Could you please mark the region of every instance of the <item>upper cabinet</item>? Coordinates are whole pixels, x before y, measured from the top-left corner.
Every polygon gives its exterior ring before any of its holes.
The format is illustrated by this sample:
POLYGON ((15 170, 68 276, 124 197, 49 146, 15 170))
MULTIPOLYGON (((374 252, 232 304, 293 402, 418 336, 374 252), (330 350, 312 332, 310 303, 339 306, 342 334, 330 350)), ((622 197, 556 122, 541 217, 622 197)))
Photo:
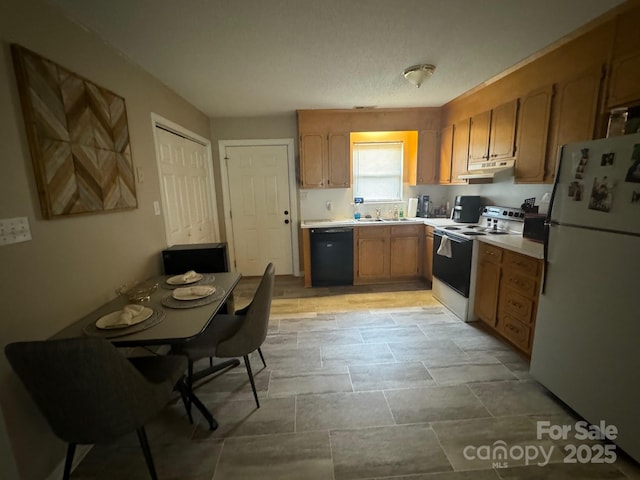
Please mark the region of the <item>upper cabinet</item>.
POLYGON ((453 134, 454 126, 449 124, 449 126, 442 128, 440 134, 438 166, 438 183, 445 184, 451 183, 452 165, 453 134))
POLYGON ((315 113, 305 112, 298 112, 298 124, 300 136, 300 182, 302 188, 348 188, 350 184, 350 136, 348 124, 343 117, 332 112, 328 113, 322 112, 315 113))
POLYGON ((470 120, 468 118, 454 124, 453 129, 453 136, 451 160, 451 170, 450 183, 469 183, 465 180, 458 179, 458 176, 467 172, 467 163, 469 152, 470 120))
POLYGON ((604 75, 603 66, 595 66, 566 81, 556 84, 556 94, 553 99, 550 126, 550 139, 545 172, 545 181, 553 181, 555 175, 556 163, 559 147, 567 143, 593 139, 598 109, 601 86, 604 75))
POLYGON ((309 133, 300 136, 300 164, 301 188, 346 188, 350 186, 350 144, 349 133, 309 133))
POLYGON ((614 60, 611 66, 611 77, 609 83, 609 94, 607 104, 609 107, 613 107, 628 104, 640 102, 640 51, 639 51, 614 60))
POLYGON ((635 8, 617 17, 616 21, 612 60, 610 68, 610 78, 608 82, 608 96, 606 104, 608 108, 620 106, 640 105, 640 30, 638 26, 640 19, 640 8, 635 8))
POLYGON ((517 157, 515 167, 515 181, 521 183, 543 183, 545 175, 545 165, 547 153, 549 124, 552 99, 554 90, 552 84, 531 92, 523 97, 520 102, 517 142, 517 157))
POLYGON ((418 133, 418 149, 416 170, 417 172, 416 184, 431 184, 438 183, 438 179, 436 170, 437 164, 438 132, 435 130, 423 130, 418 133))
POLYGON ((517 99, 501 105, 492 110, 471 116, 469 155, 469 163, 479 163, 509 158, 513 158, 515 151, 515 138, 518 103, 517 99))
POLYGON ((403 109, 339 110, 298 110, 298 121, 300 161, 300 188, 348 188, 351 184, 351 132, 355 135, 379 134, 385 137, 393 137, 393 141, 404 141, 405 146, 405 181, 411 185, 430 184, 438 183, 437 169, 438 131, 440 124, 440 108, 409 108, 403 109), (410 133, 414 135, 409 143, 402 140, 395 139, 394 133, 403 138, 410 133))

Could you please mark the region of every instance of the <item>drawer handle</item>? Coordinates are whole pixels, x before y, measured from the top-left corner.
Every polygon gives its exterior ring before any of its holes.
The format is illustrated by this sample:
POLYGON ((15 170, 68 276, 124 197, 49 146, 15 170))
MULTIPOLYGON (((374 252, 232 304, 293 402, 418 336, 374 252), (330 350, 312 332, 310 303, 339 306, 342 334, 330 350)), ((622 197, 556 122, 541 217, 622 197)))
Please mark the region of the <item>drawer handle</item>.
POLYGON ((516 301, 510 300, 508 300, 508 303, 513 306, 519 309, 522 309, 523 307, 524 306, 520 303, 516 301))
POLYGON ((485 254, 493 256, 495 256, 495 253, 490 251, 485 251, 485 254))
POLYGON ((516 327, 511 324, 508 324, 506 325, 508 329, 514 332, 519 333, 520 330, 516 327))

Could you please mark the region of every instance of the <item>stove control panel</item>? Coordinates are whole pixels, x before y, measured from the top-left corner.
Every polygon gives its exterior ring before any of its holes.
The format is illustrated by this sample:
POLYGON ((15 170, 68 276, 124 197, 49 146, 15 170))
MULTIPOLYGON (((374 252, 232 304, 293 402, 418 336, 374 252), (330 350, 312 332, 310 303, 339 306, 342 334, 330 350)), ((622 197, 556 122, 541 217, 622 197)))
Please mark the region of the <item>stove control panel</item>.
POLYGON ((523 222, 524 220, 524 212, 519 208, 506 207, 496 206, 487 206, 483 208, 482 216, 488 218, 498 220, 509 220, 523 222))

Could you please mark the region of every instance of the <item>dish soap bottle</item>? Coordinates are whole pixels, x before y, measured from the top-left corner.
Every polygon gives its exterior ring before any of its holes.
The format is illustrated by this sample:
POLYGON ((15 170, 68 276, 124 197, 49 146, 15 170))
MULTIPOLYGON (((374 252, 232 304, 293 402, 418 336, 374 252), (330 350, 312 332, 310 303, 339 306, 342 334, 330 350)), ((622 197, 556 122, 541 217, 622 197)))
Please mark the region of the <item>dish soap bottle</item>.
POLYGON ((403 212, 403 208, 401 205, 399 212, 399 217, 401 220, 404 216, 403 212))

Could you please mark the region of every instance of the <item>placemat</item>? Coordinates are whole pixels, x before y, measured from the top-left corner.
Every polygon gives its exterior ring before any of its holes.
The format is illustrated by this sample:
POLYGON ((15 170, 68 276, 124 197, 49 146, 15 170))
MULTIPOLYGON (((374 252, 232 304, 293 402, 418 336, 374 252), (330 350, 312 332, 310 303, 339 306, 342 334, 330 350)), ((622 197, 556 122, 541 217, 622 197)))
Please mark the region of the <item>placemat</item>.
POLYGON ((219 287, 216 287, 216 290, 213 294, 203 298, 194 300, 178 300, 173 298, 172 294, 165 296, 162 300, 162 305, 171 308, 192 308, 201 306, 209 304, 219 300, 225 296, 225 290, 219 287))
POLYGON ((95 322, 90 323, 84 327, 84 333, 89 336, 94 336, 104 338, 115 338, 131 334, 151 328, 161 322, 166 316, 165 312, 161 311, 153 310, 152 315, 147 319, 135 325, 128 327, 116 329, 99 329, 95 326, 95 322))
POLYGON ((199 281, 187 284, 179 285, 173 285, 166 282, 167 279, 172 277, 175 275, 169 275, 165 276, 162 282, 162 288, 172 290, 176 288, 194 286, 198 285, 211 284, 215 281, 215 276, 210 273, 203 273, 203 278, 199 281))

